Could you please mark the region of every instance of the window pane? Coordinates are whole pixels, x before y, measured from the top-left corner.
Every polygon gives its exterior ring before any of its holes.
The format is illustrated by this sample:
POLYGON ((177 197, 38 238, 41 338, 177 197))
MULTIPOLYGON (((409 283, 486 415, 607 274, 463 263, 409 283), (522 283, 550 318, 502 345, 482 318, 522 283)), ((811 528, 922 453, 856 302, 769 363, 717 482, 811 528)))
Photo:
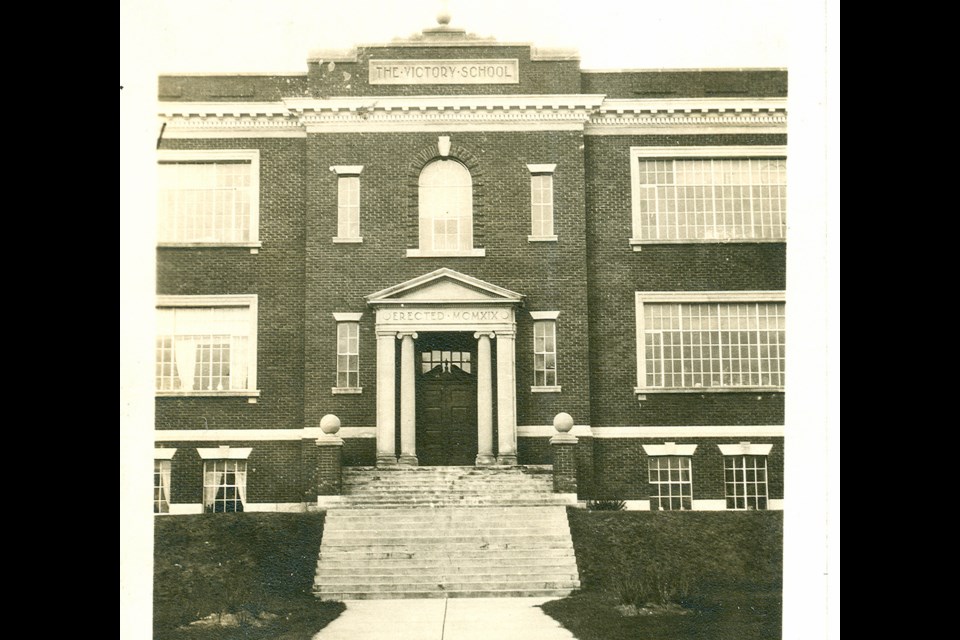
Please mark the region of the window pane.
POLYGON ((692 505, 692 482, 690 472, 691 461, 688 457, 668 456, 657 456, 648 458, 649 480, 651 486, 651 503, 653 508, 659 510, 667 510, 690 509, 692 505))
POLYGON ((165 307, 157 309, 156 389, 164 391, 214 391, 246 389, 249 381, 249 368, 252 363, 247 347, 251 330, 251 313, 249 307, 165 307))
POLYGON ((784 334, 781 321, 784 311, 784 303, 763 303, 673 304, 643 303, 645 341, 644 364, 647 373, 646 386, 667 388, 728 387, 779 387, 783 385, 784 360, 783 355, 784 334), (772 331, 765 329, 773 324, 780 329, 772 331), (663 326, 676 330, 669 332, 662 331, 663 326))
POLYGON ((472 179, 466 167, 453 160, 438 160, 426 165, 420 174, 419 189, 420 249, 428 251, 434 250, 463 251, 472 249, 472 179))
POLYGON ((716 159, 639 160, 638 180, 635 186, 640 216, 637 221, 640 239, 707 240, 763 239, 780 240, 785 238, 786 181, 785 160, 764 158, 726 158, 716 159))
POLYGON ((218 162, 163 162, 158 165, 158 238, 160 242, 250 242, 250 204, 252 197, 252 163, 222 161, 218 162))

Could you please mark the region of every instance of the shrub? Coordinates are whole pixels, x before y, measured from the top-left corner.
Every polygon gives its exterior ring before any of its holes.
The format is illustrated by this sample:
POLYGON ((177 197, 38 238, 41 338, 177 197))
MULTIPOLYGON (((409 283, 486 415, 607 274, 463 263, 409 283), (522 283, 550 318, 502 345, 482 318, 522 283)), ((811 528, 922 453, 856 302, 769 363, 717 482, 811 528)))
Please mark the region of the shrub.
POLYGON ((614 576, 612 580, 612 589, 617 598, 618 604, 641 606, 650 599, 649 585, 646 579, 642 576, 635 573, 630 573, 614 576))
POLYGON ((587 502, 587 509, 593 511, 623 511, 626 507, 625 501, 621 500, 591 500, 587 502))
POLYGON ((689 575, 675 563, 669 562, 669 567, 661 565, 649 565, 612 577, 611 588, 620 604, 640 606, 651 604, 662 605, 679 604, 688 599, 690 593, 691 581, 689 575))

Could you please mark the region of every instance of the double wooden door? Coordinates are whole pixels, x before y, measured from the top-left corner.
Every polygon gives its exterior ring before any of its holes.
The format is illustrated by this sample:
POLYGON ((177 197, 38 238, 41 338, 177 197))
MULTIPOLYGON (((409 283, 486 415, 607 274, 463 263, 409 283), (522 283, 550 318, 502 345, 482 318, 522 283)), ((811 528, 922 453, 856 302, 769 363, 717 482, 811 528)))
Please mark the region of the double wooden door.
POLYGON ((417 387, 417 453, 420 465, 451 465, 466 466, 475 464, 477 450, 477 392, 476 379, 470 352, 444 351, 422 351, 419 358, 419 376, 417 387))

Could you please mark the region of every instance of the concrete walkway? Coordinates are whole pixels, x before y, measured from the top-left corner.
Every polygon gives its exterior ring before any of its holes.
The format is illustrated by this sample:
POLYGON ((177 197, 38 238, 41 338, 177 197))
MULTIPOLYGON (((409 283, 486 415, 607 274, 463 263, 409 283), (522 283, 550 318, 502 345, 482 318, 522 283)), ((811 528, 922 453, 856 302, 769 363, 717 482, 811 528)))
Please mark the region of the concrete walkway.
POLYGON ((347 608, 341 616, 316 635, 315 640, 576 640, 574 636, 537 607, 552 598, 454 598, 438 599, 345 600, 347 608))

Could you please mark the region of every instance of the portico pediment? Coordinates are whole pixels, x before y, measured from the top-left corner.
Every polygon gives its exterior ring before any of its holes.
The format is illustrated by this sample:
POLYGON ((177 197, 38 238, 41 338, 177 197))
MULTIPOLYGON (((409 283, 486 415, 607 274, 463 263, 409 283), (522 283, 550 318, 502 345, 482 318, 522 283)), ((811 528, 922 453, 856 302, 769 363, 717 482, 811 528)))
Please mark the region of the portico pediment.
POLYGON ((442 268, 432 272, 382 290, 366 297, 368 304, 375 307, 382 307, 398 305, 489 305, 508 306, 521 304, 523 299, 522 295, 482 280, 446 268, 442 268))

